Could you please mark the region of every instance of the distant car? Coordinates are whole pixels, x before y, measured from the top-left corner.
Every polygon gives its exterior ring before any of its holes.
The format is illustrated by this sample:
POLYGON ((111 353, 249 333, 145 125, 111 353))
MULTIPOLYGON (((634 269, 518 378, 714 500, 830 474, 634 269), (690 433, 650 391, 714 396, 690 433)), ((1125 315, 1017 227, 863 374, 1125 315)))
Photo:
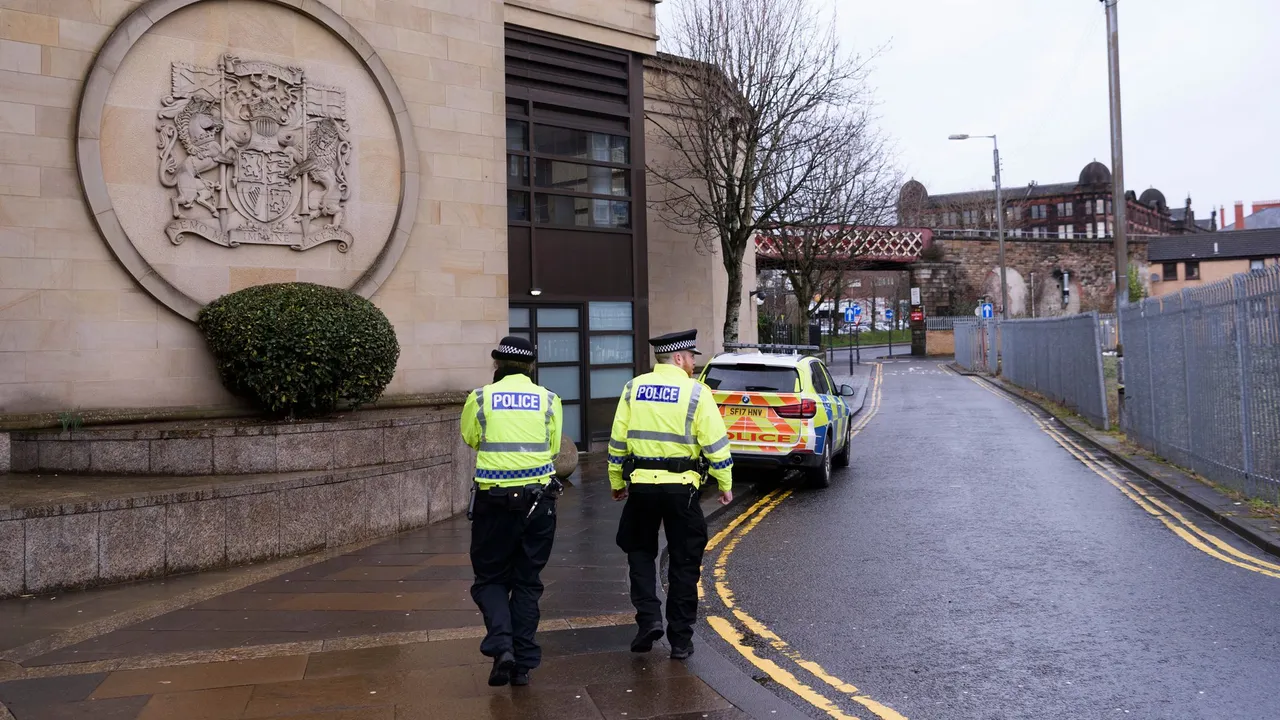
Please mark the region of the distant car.
POLYGON ((837 386, 821 359, 809 356, 751 352, 736 352, 718 355, 707 364, 700 378, 711 390, 726 424, 736 468, 779 471, 793 468, 803 470, 812 486, 829 487, 833 467, 845 467, 850 463, 851 412, 845 398, 854 395, 854 389, 847 385, 837 386))

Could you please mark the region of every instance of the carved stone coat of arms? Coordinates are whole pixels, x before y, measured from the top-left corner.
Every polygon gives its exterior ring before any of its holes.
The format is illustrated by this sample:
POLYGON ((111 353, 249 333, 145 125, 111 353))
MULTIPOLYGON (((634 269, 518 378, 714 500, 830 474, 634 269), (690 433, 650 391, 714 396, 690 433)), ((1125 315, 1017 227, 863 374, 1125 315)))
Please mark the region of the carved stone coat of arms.
POLYGON ((247 60, 225 54, 215 69, 173 62, 171 94, 165 97, 159 117, 160 182, 169 189, 172 218, 164 232, 175 245, 191 234, 230 248, 245 244, 285 245, 299 252, 333 240, 341 252, 347 252, 354 238, 343 226, 345 208, 350 192, 347 175, 352 151, 347 120, 345 90, 309 82, 301 68, 247 60))

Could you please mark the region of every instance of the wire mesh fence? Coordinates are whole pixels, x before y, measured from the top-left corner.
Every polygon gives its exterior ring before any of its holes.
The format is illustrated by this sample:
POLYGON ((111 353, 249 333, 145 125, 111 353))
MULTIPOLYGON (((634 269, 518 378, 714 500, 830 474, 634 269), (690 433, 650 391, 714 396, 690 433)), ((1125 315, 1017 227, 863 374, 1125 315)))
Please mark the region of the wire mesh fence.
POLYGON ((1109 428, 1101 349, 1101 326, 1096 311, 1084 314, 1044 319, 1007 321, 1000 324, 1001 374, 1008 382, 1040 394, 1077 412, 1095 427, 1105 430, 1109 428))
POLYGON ((1142 446, 1175 463, 1253 497, 1280 503, 1280 267, 1275 266, 1208 285, 1145 301, 1123 308, 1125 401, 1120 423, 1127 434, 1142 446))

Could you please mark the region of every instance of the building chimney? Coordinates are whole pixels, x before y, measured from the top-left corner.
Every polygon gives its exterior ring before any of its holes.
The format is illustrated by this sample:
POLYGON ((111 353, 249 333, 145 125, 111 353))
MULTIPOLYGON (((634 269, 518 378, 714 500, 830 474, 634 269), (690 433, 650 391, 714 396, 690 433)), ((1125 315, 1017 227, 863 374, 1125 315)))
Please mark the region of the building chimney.
POLYGON ((1235 230, 1245 230, 1245 223, 1244 206, 1243 201, 1236 201, 1235 206, 1235 230))

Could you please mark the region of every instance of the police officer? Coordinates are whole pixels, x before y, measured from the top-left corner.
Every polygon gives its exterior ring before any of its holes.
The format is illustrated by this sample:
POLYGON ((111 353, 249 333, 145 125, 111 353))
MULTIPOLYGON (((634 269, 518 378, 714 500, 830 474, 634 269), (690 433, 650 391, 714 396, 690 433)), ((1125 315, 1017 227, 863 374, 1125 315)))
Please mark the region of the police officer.
POLYGON ((696 329, 649 339, 658 363, 653 372, 633 378, 624 388, 615 417, 609 445, 608 470, 614 500, 626 500, 616 540, 629 559, 631 598, 637 612, 638 632, 630 647, 633 652, 648 652, 663 635, 662 612, 656 591, 659 524, 665 527, 669 551, 669 591, 666 611, 667 629, 673 659, 684 660, 693 653, 692 637, 697 608, 697 588, 707 537, 707 524, 698 501, 705 468, 717 482, 722 505, 732 501, 732 463, 726 429, 710 390, 692 377, 695 367, 696 329))
POLYGON ((470 393, 461 418, 462 439, 478 451, 471 511, 472 526, 470 555, 475 577, 470 593, 483 614, 487 634, 479 647, 484 655, 494 659, 488 685, 528 685, 529 671, 541 664, 541 649, 534 639, 540 618, 538 603, 544 589, 539 574, 550 558, 556 523, 555 496, 547 487, 553 483, 553 460, 560 448, 562 425, 562 403, 555 394, 531 381, 536 354, 533 346, 526 338, 505 337, 491 355, 496 360, 494 382, 470 393))

